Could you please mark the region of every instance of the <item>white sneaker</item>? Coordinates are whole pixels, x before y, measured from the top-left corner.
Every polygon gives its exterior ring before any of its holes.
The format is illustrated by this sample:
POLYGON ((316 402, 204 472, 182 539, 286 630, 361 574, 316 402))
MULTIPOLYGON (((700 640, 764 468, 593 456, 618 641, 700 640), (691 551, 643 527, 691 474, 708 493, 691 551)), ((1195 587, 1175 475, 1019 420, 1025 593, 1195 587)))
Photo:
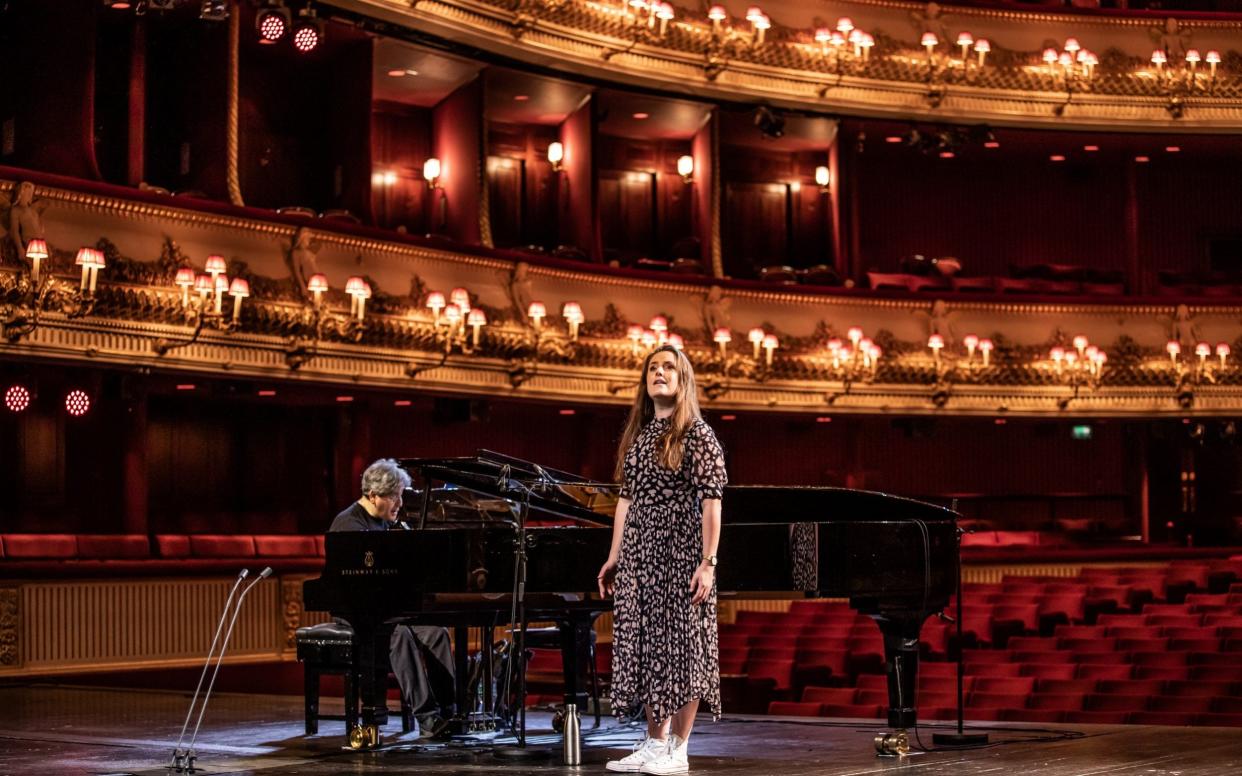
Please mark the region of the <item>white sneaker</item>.
POLYGON ((657 776, 665 776, 669 774, 683 774, 688 773, 688 742, 673 734, 669 737, 668 745, 663 753, 641 766, 640 772, 657 776))
POLYGON ((645 764, 655 759, 664 753, 668 745, 668 740, 648 738, 636 745, 632 753, 618 760, 607 761, 606 768, 608 771, 639 773, 645 764))

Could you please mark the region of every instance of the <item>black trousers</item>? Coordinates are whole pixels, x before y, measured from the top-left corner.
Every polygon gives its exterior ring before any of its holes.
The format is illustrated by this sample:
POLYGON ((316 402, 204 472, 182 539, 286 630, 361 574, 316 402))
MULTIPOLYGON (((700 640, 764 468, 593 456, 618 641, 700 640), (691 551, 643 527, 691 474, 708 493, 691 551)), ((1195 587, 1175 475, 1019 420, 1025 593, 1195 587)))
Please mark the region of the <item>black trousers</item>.
POLYGON ((444 627, 396 625, 390 639, 390 664, 401 690, 404 701, 416 716, 438 713, 446 718, 455 713, 455 670, 449 633, 444 627))

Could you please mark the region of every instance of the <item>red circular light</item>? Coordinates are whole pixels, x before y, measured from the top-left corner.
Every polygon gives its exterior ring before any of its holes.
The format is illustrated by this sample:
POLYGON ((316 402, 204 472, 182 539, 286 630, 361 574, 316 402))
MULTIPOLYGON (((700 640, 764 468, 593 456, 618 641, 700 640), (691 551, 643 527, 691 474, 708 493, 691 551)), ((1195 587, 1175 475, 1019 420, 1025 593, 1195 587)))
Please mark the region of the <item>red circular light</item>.
POLYGON ((80 417, 88 412, 91 404, 89 396, 82 390, 75 389, 71 391, 66 395, 65 404, 66 410, 71 416, 80 417))
POLYGON ((274 12, 267 12, 261 16, 257 24, 261 42, 273 43, 281 39, 288 30, 288 22, 281 14, 274 12))
POLYGON ((25 387, 21 385, 14 385, 9 387, 5 394, 5 405, 11 412, 21 412, 27 409, 32 399, 30 391, 25 387))
POLYGON ((300 52, 307 53, 313 50, 319 45, 321 37, 319 31, 313 26, 307 25, 297 28, 294 33, 293 42, 294 47, 300 52))

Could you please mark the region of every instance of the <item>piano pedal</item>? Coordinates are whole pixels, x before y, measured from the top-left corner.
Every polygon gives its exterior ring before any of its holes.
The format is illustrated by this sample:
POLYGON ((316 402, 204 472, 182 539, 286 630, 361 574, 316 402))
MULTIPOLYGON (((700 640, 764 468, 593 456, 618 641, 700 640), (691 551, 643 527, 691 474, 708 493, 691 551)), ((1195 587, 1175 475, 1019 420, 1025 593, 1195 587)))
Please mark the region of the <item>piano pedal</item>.
POLYGON ((892 731, 887 731, 877 734, 874 741, 877 757, 895 757, 908 755, 910 749, 908 735, 905 729, 892 731))
POLYGON ((378 725, 358 725, 351 729, 349 733, 349 748, 355 750, 371 750, 379 748, 381 741, 378 725))

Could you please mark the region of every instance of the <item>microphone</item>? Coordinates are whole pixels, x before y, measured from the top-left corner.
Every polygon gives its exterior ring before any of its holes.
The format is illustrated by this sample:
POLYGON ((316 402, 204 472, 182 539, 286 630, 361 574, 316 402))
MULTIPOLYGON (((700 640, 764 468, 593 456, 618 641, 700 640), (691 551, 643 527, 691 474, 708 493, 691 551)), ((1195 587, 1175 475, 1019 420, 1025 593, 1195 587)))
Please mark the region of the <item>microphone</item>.
MULTIPOLYGON (((263 579, 269 577, 273 573, 273 569, 270 566, 265 568, 260 572, 259 579, 263 579)), ((251 587, 254 583, 252 582, 251 587)))

